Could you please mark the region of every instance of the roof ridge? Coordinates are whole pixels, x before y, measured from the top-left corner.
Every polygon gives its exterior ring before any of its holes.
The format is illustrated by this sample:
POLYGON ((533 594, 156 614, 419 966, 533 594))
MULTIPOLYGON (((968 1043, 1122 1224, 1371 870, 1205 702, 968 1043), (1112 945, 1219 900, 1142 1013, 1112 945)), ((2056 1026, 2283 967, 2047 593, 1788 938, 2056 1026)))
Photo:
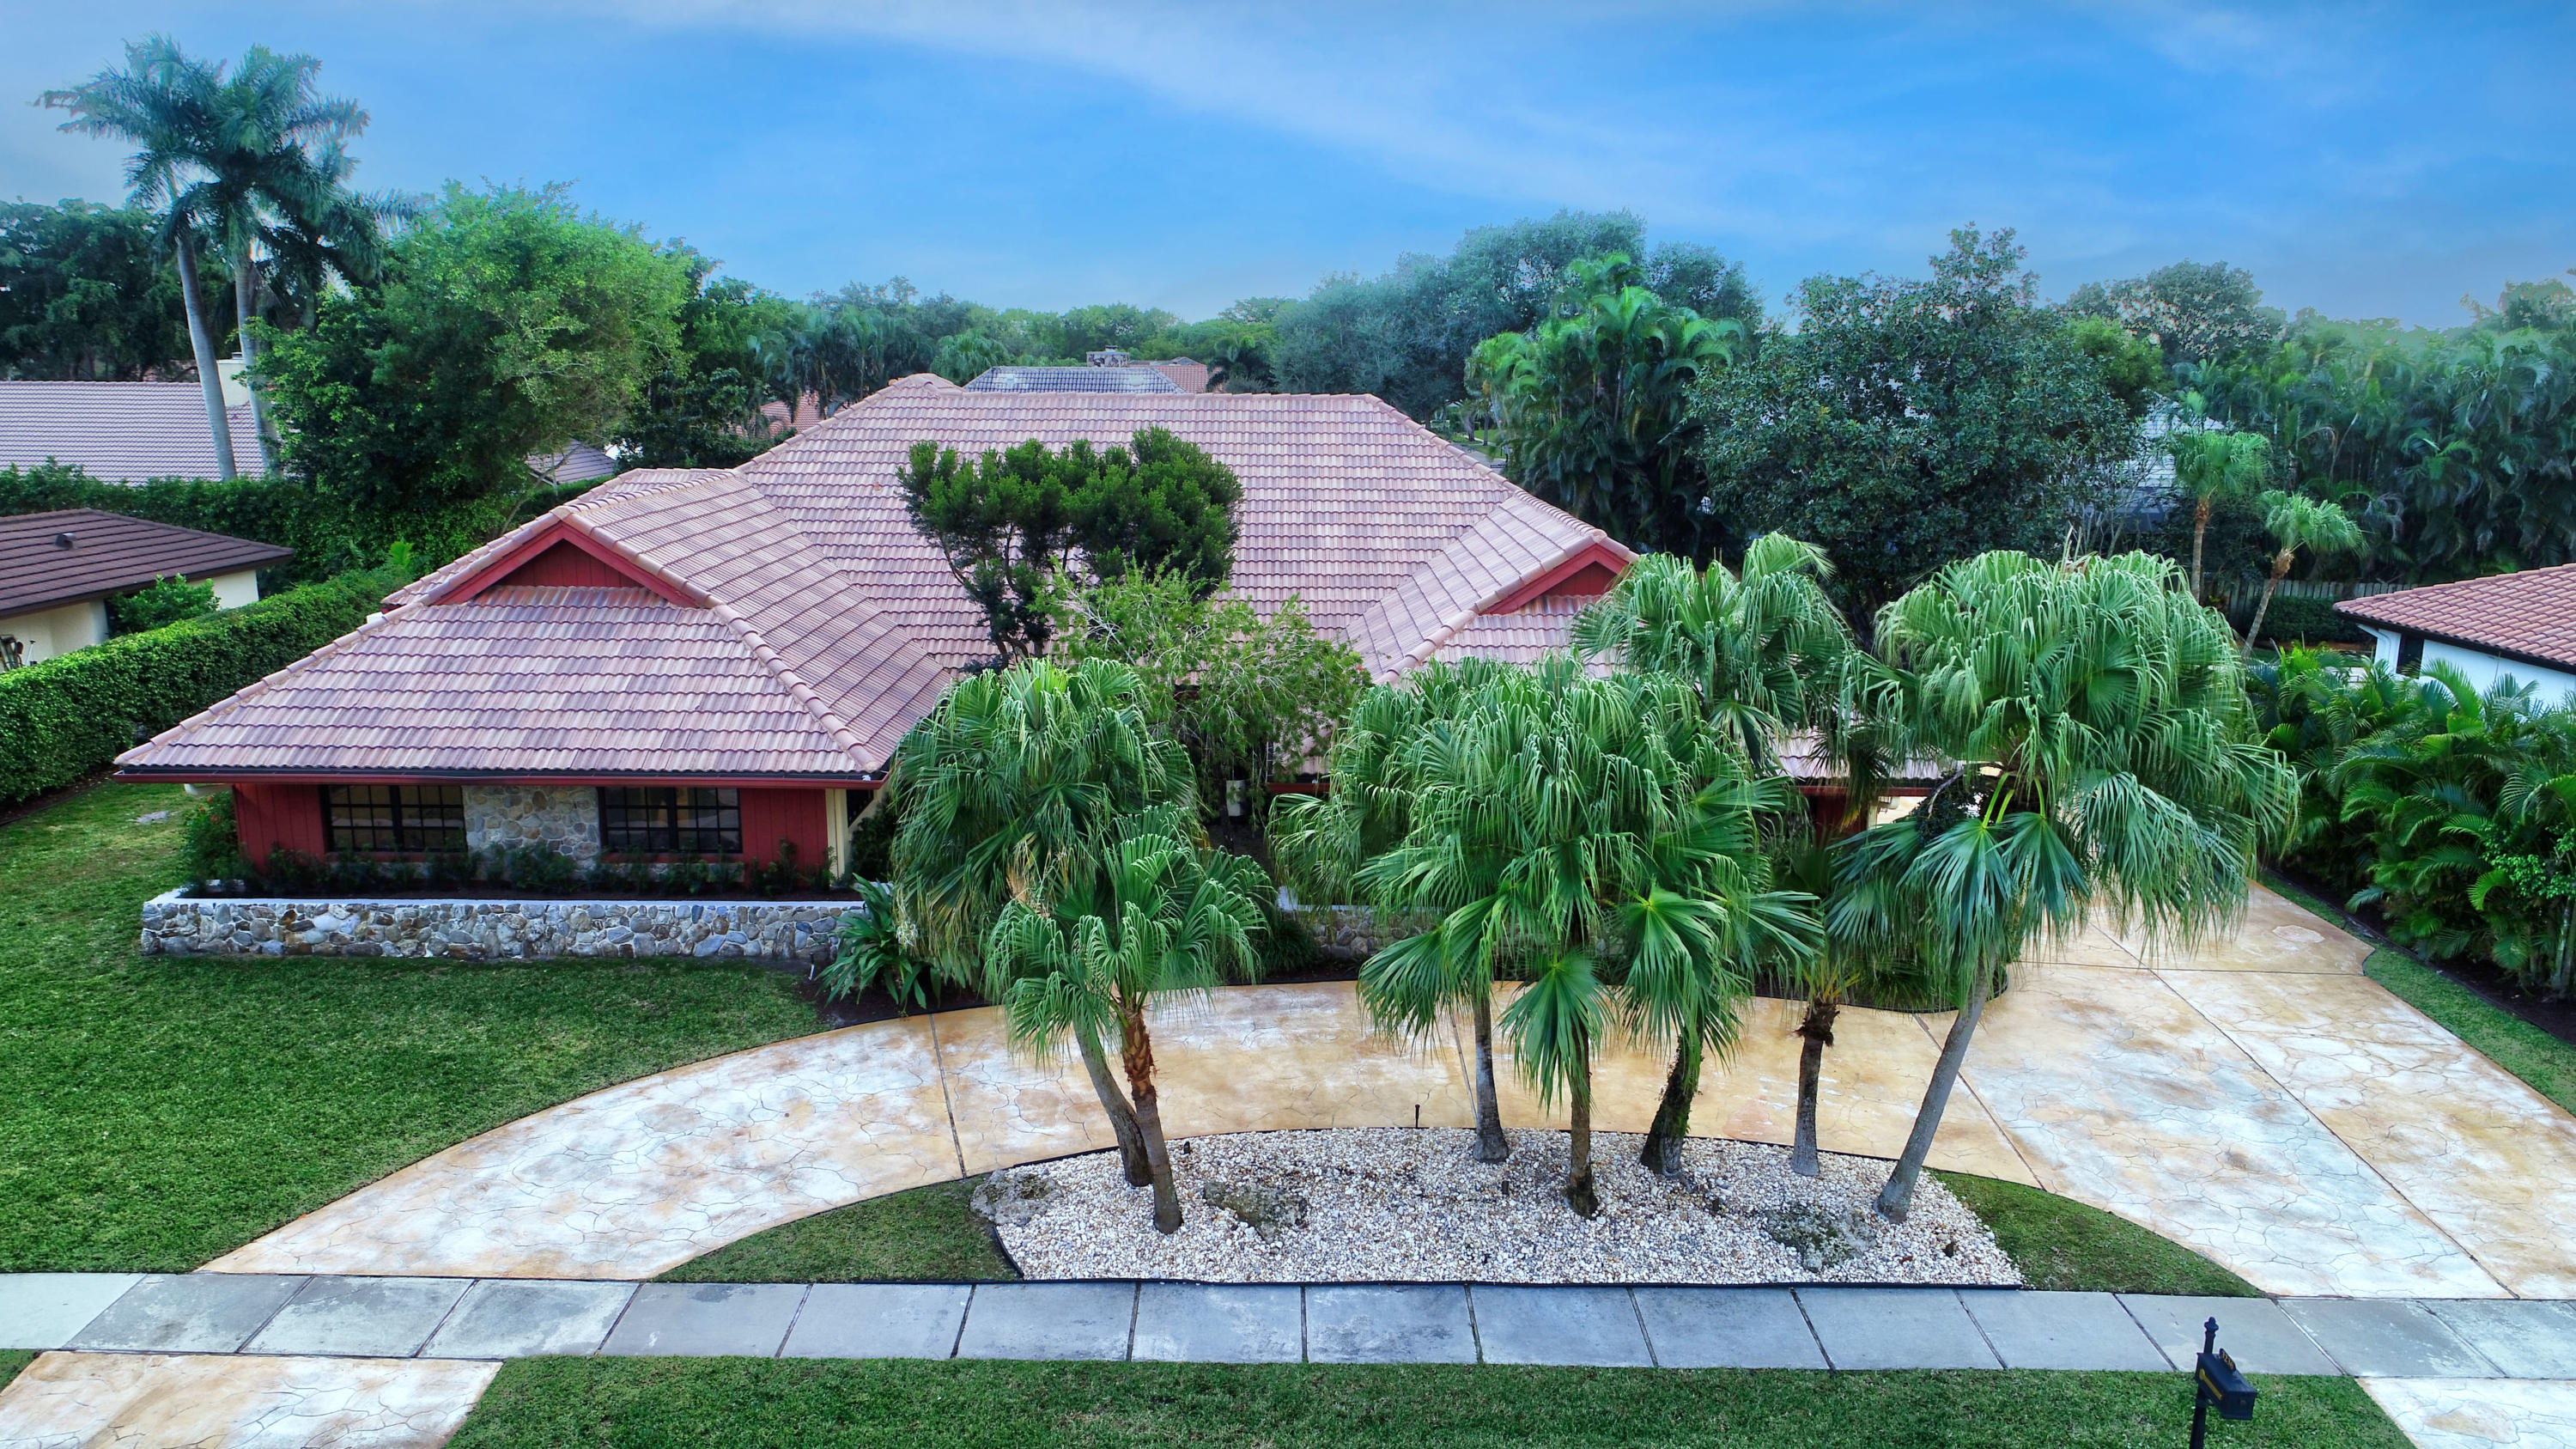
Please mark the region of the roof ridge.
POLYGON ((795 670, 767 640, 763 631, 722 599, 711 599, 709 610, 733 629, 750 648, 754 659, 777 679, 809 714, 830 733, 848 756, 864 772, 880 768, 870 760, 857 730, 822 700, 818 691, 795 670))
POLYGON ((2472 586, 2493 585, 2515 580, 2576 569, 2576 562, 2557 565, 2549 565, 2438 583, 2413 586, 2384 593, 2357 597, 2337 602, 2341 604, 2361 605, 2413 595, 2425 595, 2472 586))

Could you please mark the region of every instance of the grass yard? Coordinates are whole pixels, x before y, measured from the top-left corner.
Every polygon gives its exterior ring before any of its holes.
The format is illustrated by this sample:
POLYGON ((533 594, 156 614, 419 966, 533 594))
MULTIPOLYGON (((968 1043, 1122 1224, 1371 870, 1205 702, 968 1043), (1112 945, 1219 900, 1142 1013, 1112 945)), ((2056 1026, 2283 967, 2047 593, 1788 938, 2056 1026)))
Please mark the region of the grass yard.
POLYGON ((957 1182, 931 1185, 872 1199, 782 1225, 730 1244, 663 1274, 659 1281, 732 1283, 1010 1280, 1019 1277, 967 1204, 981 1176, 957 1182))
POLYGON ((34 1351, 11 1350, 0 1352, 0 1386, 5 1386, 37 1356, 34 1351))
MULTIPOLYGON (((1353 1449, 1357 1446, 1704 1445, 1743 1449, 1972 1449, 2043 1445, 2058 1449, 2169 1449, 2186 1441, 2191 1395, 2185 1375, 2009 1372, 1696 1372, 1427 1365, 1349 1366, 557 1358, 508 1362, 451 1449, 727 1449, 982 1446, 1256 1446, 1260 1449, 1353 1449)), ((2353 1381, 2335 1378, 2264 1379, 2256 1421, 2212 1429, 2226 1449, 2404 1449, 2408 1442, 2353 1381)))
POLYGON ((187 800, 177 788, 106 785, 0 829, 0 1271, 186 1270, 431 1152, 545 1106, 654 1071, 818 1029, 787 974, 752 968, 569 963, 502 967, 359 960, 196 960, 137 956, 138 904, 180 880, 175 862, 187 800), (170 820, 138 826, 136 816, 167 810, 170 820))
POLYGON ((1938 1170, 1933 1174, 1994 1231, 1998 1242, 2033 1288, 2048 1290, 2255 1297, 2261 1294, 2252 1284, 2200 1254, 2117 1215, 2023 1184, 1938 1170))

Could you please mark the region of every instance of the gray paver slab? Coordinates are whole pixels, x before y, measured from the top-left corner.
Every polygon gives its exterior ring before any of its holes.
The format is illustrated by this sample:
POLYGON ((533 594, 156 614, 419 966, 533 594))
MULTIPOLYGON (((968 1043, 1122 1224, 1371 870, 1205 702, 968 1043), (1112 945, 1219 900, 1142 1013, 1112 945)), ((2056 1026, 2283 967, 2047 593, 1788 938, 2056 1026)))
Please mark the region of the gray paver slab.
POLYGON ((472 1280, 459 1278, 393 1277, 317 1277, 309 1281, 244 1348, 256 1354, 386 1357, 409 1357, 419 1350, 456 1304, 472 1280))
POLYGON ((2006 1368, 2147 1371, 2164 1371, 2169 1367, 2162 1353, 2113 1295, 2107 1293, 1961 1289, 1959 1297, 2006 1368))
POLYGON ((302 1275, 185 1274, 147 1276, 91 1321, 66 1347, 82 1350, 229 1353, 237 1350, 307 1281, 302 1275))
POLYGON ((1800 1288, 1796 1293, 1832 1366, 1841 1369, 1998 1368, 1999 1363, 1953 1291, 1945 1289, 1800 1288))
POLYGON ((2198 1296, 2119 1295, 2121 1302, 2148 1333, 2175 1369, 2190 1369, 2202 1345, 2204 1321, 2215 1316, 2220 1326, 2218 1342, 2248 1374, 2339 1375, 2341 1371, 2276 1304, 2266 1299, 2198 1296))
POLYGON ((0 1275, 0 1350, 48 1350, 62 1347, 104 1309, 143 1279, 141 1274, 37 1273, 0 1275))
POLYGON ((1310 1361, 1322 1363, 1403 1362, 1476 1362, 1477 1350, 1466 1290, 1456 1285, 1369 1285, 1307 1288, 1307 1355, 1310 1361))
POLYGON ((1135 1357, 1169 1363, 1294 1363, 1306 1355, 1306 1308, 1304 1291, 1287 1283, 1147 1283, 1137 1296, 1135 1357))
POLYGON ((2576 1301, 2475 1299, 2430 1301, 2424 1305, 2501 1371, 2511 1377, 2576 1380, 2576 1301))
POLYGON ((974 1288, 957 1352, 959 1358, 1041 1359, 1125 1359, 1133 1326, 1137 1289, 1133 1283, 1038 1283, 1030 1284, 979 1284, 974 1288))
POLYGON ((1634 1291, 1656 1362, 1666 1368, 1825 1368, 1828 1364, 1792 1293, 1788 1289, 1750 1288, 1641 1287, 1634 1291))
POLYGON ((802 1284, 646 1284, 637 1289, 632 1301, 599 1351, 601 1355, 775 1356, 808 1289, 802 1284))
POLYGON ((2344 1371, 2359 1376, 2426 1378, 2494 1377, 2496 1369, 2434 1315, 2412 1302, 2392 1300, 2321 1299, 2286 1299, 2280 1306, 2344 1371))
POLYGON ((1626 1288, 1605 1286, 1524 1287, 1479 1285, 1469 1292, 1482 1357, 1487 1363, 1586 1366, 1652 1366, 1654 1361, 1634 1304, 1626 1288))
POLYGON ((586 1356, 596 1352, 636 1292, 636 1284, 621 1282, 486 1279, 474 1282, 422 1351, 423 1357, 484 1359, 544 1356, 586 1356))
POLYGON ((970 1287, 960 1284, 815 1284, 781 1353, 781 1357, 946 1359, 954 1352, 970 1295, 970 1287))

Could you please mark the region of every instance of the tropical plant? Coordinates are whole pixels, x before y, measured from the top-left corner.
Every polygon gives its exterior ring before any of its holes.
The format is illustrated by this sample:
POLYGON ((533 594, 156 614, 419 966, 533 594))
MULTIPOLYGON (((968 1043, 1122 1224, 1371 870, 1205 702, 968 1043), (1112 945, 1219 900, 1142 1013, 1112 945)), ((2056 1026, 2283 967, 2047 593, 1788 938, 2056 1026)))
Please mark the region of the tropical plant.
POLYGON ((1262 928, 1260 897, 1269 883, 1257 863, 1146 828, 1108 844, 1096 868, 1054 890, 1034 892, 1006 906, 989 937, 990 972, 1010 983, 1003 997, 1012 1042, 1044 1051, 1062 1036, 1086 1041, 1114 1032, 1151 1185, 1156 1229, 1167 1234, 1180 1230, 1182 1215, 1163 1127, 1147 1011, 1154 1000, 1198 995, 1229 978, 1248 979, 1259 965, 1253 938, 1262 928))
MULTIPOLYGON (((991 1000, 1007 988, 988 976, 986 944, 993 926, 1010 902, 1090 899, 1110 846, 1144 820, 1166 835, 1187 840, 1195 821, 1195 794, 1188 757, 1159 727, 1167 704, 1132 669, 1108 660, 1087 660, 1067 669, 1039 660, 962 679, 899 745, 885 789, 899 823, 891 852, 895 906, 905 948, 925 956, 948 978, 984 986, 991 1000)), ((1076 1023, 1068 1027, 1118 1141, 1130 1184, 1144 1186, 1151 1180, 1134 1112, 1110 1071, 1099 1035, 1076 1023)))
POLYGON ((2187 426, 2174 428, 2163 441, 2173 459, 2178 493, 2193 502, 2193 529, 2189 585, 2193 598, 2204 598, 2203 557, 2210 517, 2221 500, 2250 496, 2269 475, 2271 463, 2269 441, 2260 436, 2222 428, 2208 429, 2187 426))
POLYGON ((138 208, 112 208, 69 199, 56 205, 0 201, 0 378, 15 380, 137 381, 181 375, 191 345, 179 278, 160 233, 160 218, 138 208))
POLYGON ((2243 650, 2249 659, 2281 580, 2287 576, 2300 550, 2330 553, 2359 553, 2367 546, 2360 529, 2339 506, 2299 494, 2269 489, 2258 499, 2266 528, 2278 545, 2259 603, 2246 632, 2243 650))
POLYGON ((1810 895, 1822 904, 1823 928, 1816 951, 1788 956, 1782 974, 1805 1003, 1797 1031, 1801 1044, 1791 1159, 1792 1172, 1812 1179, 1822 1175, 1818 1125, 1825 1051, 1835 1044, 1834 1030, 1842 1010, 1861 990, 1904 982, 1902 959, 1872 951, 1873 941, 1850 938, 1847 921, 1840 931, 1832 908, 1840 889, 1832 850, 1825 842, 1811 838, 1783 841, 1775 866, 1775 881, 1781 888, 1810 895))
POLYGON ((147 586, 109 600, 109 612, 118 634, 142 632, 185 619, 216 613, 218 604, 211 584, 191 582, 176 574, 156 578, 147 586))
POLYGON ((884 882, 861 879, 851 885, 859 899, 856 909, 843 912, 833 960, 818 971, 816 979, 828 999, 851 999, 872 988, 884 990, 900 1015, 928 1008, 938 975, 935 965, 911 949, 905 939, 893 888, 884 882))
POLYGON ((1901 1221, 1998 973, 2037 938, 2071 934, 2096 917, 2139 929, 2157 947, 2203 939, 2242 911, 2258 849, 2285 836, 2297 802, 2293 772, 2255 738, 2241 659, 2223 619, 2189 597, 2171 562, 2139 553, 2053 565, 2017 553, 1992 553, 1948 566, 1880 613, 1873 661, 1853 674, 1849 707, 1884 724, 1904 754, 1955 762, 1946 778, 1911 816, 1862 831, 1841 844, 1833 929, 1874 949, 1909 952, 1957 1010, 1902 1156, 1877 1201, 1881 1214, 1901 1221))

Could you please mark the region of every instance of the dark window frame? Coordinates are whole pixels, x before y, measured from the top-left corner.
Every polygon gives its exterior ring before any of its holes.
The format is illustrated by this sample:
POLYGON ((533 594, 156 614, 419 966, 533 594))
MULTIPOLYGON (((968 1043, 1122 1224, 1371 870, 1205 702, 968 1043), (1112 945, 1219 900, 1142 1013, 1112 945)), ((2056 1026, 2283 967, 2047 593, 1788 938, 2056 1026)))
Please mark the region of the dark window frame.
POLYGON ((323 785, 318 793, 326 846, 334 854, 382 856, 424 856, 467 849, 462 785, 323 785))
POLYGON ((742 857, 743 833, 739 789, 696 786, 645 786, 637 787, 600 787, 596 793, 602 853, 630 857, 709 858, 742 857))

